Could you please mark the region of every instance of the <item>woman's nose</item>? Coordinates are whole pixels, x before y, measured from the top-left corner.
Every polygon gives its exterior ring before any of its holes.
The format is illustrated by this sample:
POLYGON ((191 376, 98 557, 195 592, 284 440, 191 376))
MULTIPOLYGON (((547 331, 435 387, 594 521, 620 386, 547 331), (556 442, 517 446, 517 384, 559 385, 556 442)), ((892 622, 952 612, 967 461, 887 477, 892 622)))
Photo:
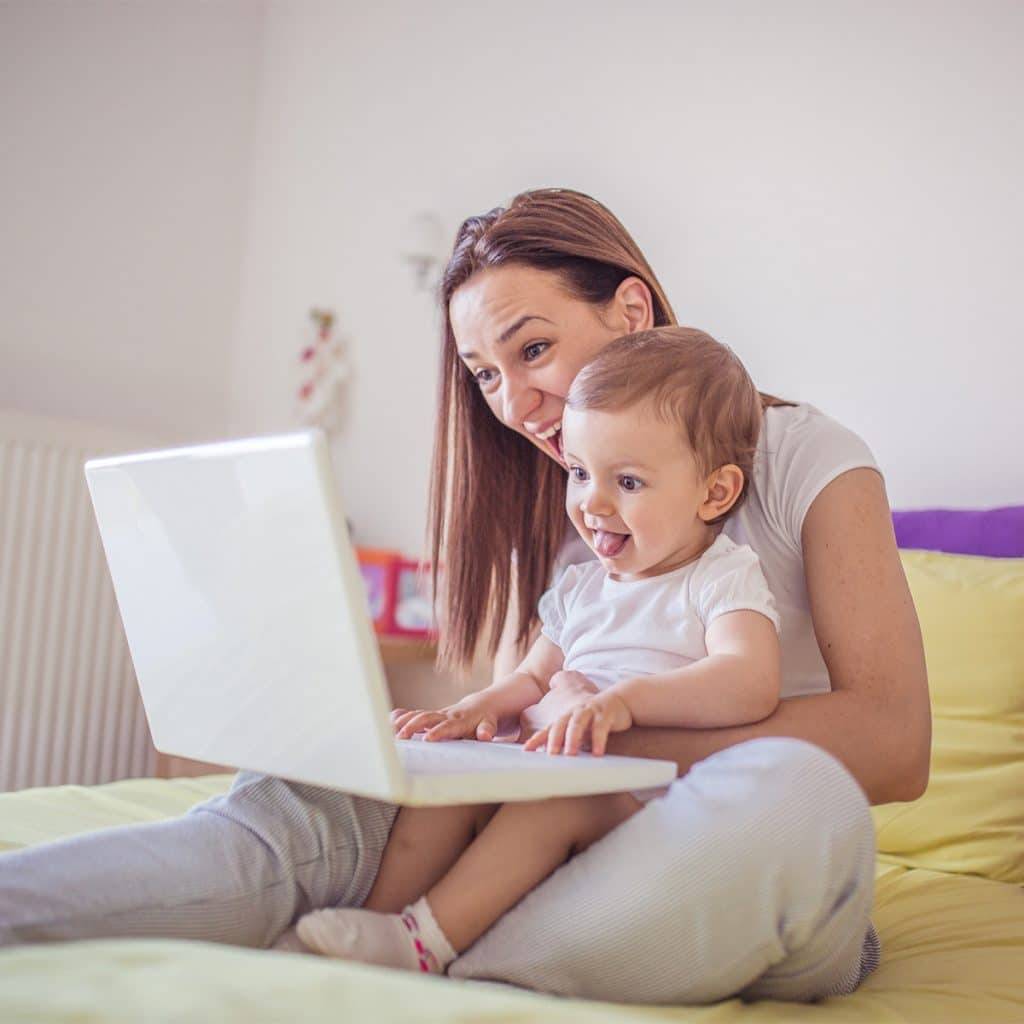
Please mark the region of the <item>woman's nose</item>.
POLYGON ((535 389, 524 386, 515 380, 506 378, 504 384, 502 394, 502 419, 509 426, 516 428, 520 427, 534 409, 538 406, 540 399, 540 393, 535 389))

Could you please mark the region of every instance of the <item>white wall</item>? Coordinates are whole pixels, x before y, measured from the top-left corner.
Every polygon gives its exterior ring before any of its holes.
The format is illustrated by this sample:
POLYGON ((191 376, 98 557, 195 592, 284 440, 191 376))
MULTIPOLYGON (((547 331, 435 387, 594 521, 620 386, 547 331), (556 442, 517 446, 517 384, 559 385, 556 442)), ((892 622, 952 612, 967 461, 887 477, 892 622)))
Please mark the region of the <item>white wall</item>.
POLYGON ((631 229, 661 276, 682 321, 702 326, 737 348, 763 388, 814 402, 863 433, 880 457, 894 503, 974 505, 1024 500, 1024 462, 1014 454, 1024 423, 1018 400, 1024 373, 1019 316, 1024 158, 1020 114, 1024 5, 1015 2, 945 3, 609 3, 524 0, 516 5, 437 3, 271 3, 236 354, 236 428, 250 430, 289 422, 290 371, 308 308, 332 304, 353 336, 358 384, 336 458, 361 541, 416 548, 422 534, 437 336, 434 312, 399 259, 405 224, 419 210, 437 210, 449 227, 529 186, 566 185, 589 191, 610 206, 631 229))
POLYGON ((237 303, 263 27, 263 4, 250 0, 118 2, 114 0, 4 0, 0 12, 0 407, 98 422, 172 440, 216 436, 227 430, 230 362, 237 303))
POLYGON ((174 438, 280 429, 294 424, 295 360, 312 306, 334 306, 353 341, 354 378, 347 427, 335 446, 340 478, 362 542, 418 550, 424 519, 437 341, 436 313, 399 256, 410 217, 434 209, 449 227, 527 187, 556 184, 582 188, 606 202, 633 232, 658 271, 683 322, 702 326, 737 347, 763 388, 813 401, 865 434, 886 470, 894 503, 979 505, 1024 500, 1024 461, 1016 456, 1024 359, 1017 307, 1024 225, 1020 54, 1024 48, 1024 6, 1014 0, 972 2, 636 2, 525 0, 518 4, 332 2, 8 0, 0 10, 0 406, 143 428, 174 438))

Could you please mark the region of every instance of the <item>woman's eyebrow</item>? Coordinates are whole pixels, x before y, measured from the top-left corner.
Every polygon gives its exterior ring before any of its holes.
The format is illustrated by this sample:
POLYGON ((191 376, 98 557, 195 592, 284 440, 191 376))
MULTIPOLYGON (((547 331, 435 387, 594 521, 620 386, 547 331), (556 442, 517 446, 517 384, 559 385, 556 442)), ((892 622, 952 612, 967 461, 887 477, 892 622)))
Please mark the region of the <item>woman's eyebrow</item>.
MULTIPOLYGON (((512 338, 524 325, 532 320, 539 320, 554 325, 554 322, 542 316, 528 314, 521 317, 513 323, 501 333, 496 340, 496 344, 500 346, 512 338)), ((459 351, 460 358, 467 359, 476 358, 478 353, 474 351, 459 351)))

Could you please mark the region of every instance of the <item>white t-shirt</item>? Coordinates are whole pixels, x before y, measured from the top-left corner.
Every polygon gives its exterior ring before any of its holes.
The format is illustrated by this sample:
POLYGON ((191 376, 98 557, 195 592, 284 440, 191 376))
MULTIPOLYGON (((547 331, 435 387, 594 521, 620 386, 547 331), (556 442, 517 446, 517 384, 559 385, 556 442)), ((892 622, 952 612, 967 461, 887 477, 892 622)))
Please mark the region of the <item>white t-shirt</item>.
POLYGON ((779 617, 756 555, 748 545, 738 545, 723 533, 697 560, 666 574, 638 580, 617 580, 608 575, 597 560, 568 566, 538 604, 543 634, 562 649, 565 669, 581 672, 602 689, 628 678, 678 669, 707 656, 705 634, 712 621, 725 613, 749 609, 767 616, 779 630, 779 617))
MULTIPOLYGON (((802 557, 801 533, 805 515, 818 494, 839 475, 856 468, 880 470, 868 446, 854 433, 808 404, 765 409, 763 426, 755 459, 752 484, 742 506, 726 520, 725 529, 736 543, 749 545, 758 556, 781 621, 780 640, 782 655, 782 694, 783 698, 830 690, 828 673, 815 636, 811 618, 802 557)), ((593 555, 574 531, 560 554, 559 566, 593 559, 593 555)))

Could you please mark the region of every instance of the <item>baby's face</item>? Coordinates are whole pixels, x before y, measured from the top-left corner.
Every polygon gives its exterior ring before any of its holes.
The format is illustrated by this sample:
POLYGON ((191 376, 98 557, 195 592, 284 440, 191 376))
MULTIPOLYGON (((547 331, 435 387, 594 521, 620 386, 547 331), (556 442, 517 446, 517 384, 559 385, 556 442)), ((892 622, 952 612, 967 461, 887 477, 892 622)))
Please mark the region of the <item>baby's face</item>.
POLYGON ((569 469, 566 509, 576 529, 613 577, 626 580, 656 576, 675 569, 701 555, 714 535, 699 514, 709 492, 692 451, 680 436, 679 428, 662 420, 645 404, 614 412, 565 409, 563 416, 564 456, 569 469))

